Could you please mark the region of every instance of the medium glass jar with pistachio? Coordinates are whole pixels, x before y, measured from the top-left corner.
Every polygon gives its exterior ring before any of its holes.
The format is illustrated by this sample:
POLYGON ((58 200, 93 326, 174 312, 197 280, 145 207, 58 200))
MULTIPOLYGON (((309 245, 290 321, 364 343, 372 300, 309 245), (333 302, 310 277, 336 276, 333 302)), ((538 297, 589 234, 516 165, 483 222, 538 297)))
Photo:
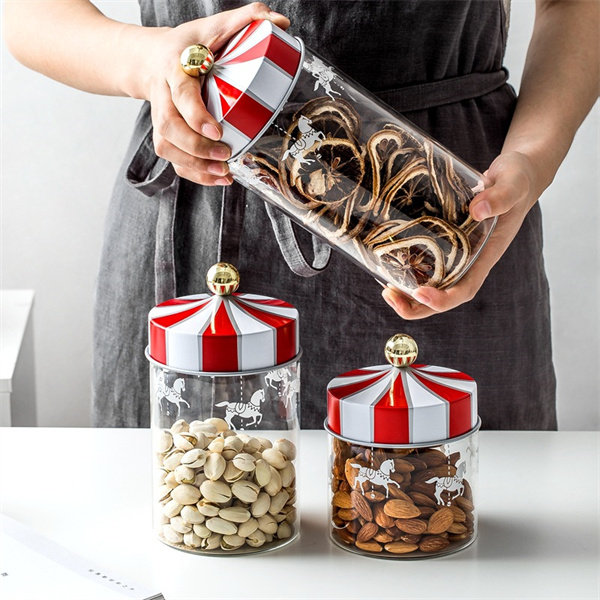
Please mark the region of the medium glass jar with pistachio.
POLYGON ((150 364, 154 474, 154 525, 159 539, 166 544, 185 551, 208 554, 234 554, 259 552, 278 548, 291 542, 298 536, 299 518, 297 512, 296 476, 298 459, 300 356, 297 309, 285 302, 264 296, 235 293, 239 283, 239 273, 231 264, 219 263, 209 270, 207 280, 211 293, 173 299, 158 305, 149 314, 149 343, 147 354, 150 364))

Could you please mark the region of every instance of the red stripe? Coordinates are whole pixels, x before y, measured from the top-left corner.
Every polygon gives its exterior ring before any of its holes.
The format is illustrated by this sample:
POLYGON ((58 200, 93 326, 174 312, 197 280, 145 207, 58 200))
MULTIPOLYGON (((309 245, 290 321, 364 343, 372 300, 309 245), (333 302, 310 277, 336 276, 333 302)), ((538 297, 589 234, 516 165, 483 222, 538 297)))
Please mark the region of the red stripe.
POLYGON ((340 400, 328 390, 327 400, 328 422, 329 427, 336 433, 341 434, 340 407, 340 400))
POLYGON ((447 387, 431 381, 427 379, 417 372, 413 372, 413 375, 425 386, 430 390, 449 403, 449 437, 454 437, 463 434, 470 430, 471 426, 471 395, 467 392, 447 387))
POLYGON ((223 58, 225 57, 237 48, 264 22, 264 20, 257 20, 249 24, 244 32, 238 41, 230 48, 226 48, 223 54, 218 58, 223 58))
POLYGON ((238 56, 227 62, 227 64, 237 64, 260 58, 264 56, 290 75, 290 77, 294 77, 300 61, 300 52, 281 39, 274 35, 270 35, 238 56))
POLYGON ((328 393, 334 393, 339 398, 344 399, 353 394, 375 383, 383 378, 389 372, 385 371, 383 372, 373 373, 373 377, 356 382, 344 385, 343 384, 336 387, 330 387, 328 393))
POLYGON ((276 358, 277 364, 281 364, 290 360, 296 355, 296 331, 295 320, 286 317, 265 312, 257 308, 252 308, 245 303, 241 308, 262 322, 271 326, 276 329, 276 358))
POLYGON ((149 329, 150 346, 149 351, 151 357, 155 360, 163 364, 167 364, 166 351, 166 330, 156 326, 151 321, 149 329))
POLYGON ((410 443, 409 418, 409 410, 403 388, 401 377, 398 375, 392 389, 386 393, 374 407, 374 440, 378 443, 410 443))
POLYGON ((221 104, 222 114, 225 116, 232 106, 239 98, 243 92, 214 74, 214 79, 217 85, 219 92, 219 96, 221 104))
POLYGON ((223 119, 232 125, 246 136, 252 139, 257 136, 272 116, 273 113, 266 107, 247 95, 243 94, 223 119))
POLYGON ((202 366, 201 370, 210 372, 221 371, 239 371, 238 356, 238 343, 237 334, 227 312, 224 301, 222 302, 212 320, 209 326, 203 334, 202 339, 202 366))

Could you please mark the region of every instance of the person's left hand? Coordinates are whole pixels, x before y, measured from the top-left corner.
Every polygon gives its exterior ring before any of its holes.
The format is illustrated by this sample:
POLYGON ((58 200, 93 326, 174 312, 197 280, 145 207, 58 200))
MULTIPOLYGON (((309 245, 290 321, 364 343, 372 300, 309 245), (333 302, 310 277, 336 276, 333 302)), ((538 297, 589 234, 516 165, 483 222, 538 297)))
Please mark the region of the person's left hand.
POLYGON ((529 158, 520 152, 511 151, 498 155, 484 175, 485 189, 474 198, 470 206, 470 212, 473 218, 479 221, 492 216, 499 217, 495 228, 479 256, 465 275, 453 286, 446 290, 441 290, 426 286, 417 288, 411 297, 388 286, 382 293, 385 300, 403 319, 410 320, 425 318, 434 314, 450 310, 473 299, 483 284, 491 269, 502 256, 518 232, 528 212, 538 199, 541 192, 538 188, 534 166, 529 158))

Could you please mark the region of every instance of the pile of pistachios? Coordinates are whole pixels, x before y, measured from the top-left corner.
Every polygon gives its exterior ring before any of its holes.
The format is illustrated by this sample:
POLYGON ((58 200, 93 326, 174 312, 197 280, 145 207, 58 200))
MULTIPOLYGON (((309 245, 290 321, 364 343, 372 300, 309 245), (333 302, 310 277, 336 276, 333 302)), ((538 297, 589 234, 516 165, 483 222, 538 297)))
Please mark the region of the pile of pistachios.
POLYGON ((216 553, 237 551, 248 552, 266 545, 272 547, 286 543, 295 535, 296 507, 295 468, 296 446, 289 440, 284 438, 274 441, 231 430, 223 419, 211 418, 201 421, 177 420, 170 429, 156 430, 153 446, 157 465, 156 477, 156 522, 161 540, 170 545, 185 550, 216 553))

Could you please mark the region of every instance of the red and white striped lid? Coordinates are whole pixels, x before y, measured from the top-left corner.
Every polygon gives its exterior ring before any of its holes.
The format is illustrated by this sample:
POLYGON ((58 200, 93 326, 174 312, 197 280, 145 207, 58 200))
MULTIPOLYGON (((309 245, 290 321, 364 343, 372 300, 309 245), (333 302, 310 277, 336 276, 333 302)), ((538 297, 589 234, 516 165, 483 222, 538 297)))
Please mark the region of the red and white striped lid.
POLYGON ((268 368, 283 364, 293 359, 299 352, 298 311, 291 305, 283 301, 260 295, 238 293, 229 295, 198 294, 172 299, 155 306, 149 313, 149 354, 152 359, 173 369, 198 372, 238 372, 268 368))
POLYGON ((232 147, 232 158, 236 157, 267 129, 291 91, 302 64, 303 43, 265 19, 253 22, 236 35, 216 57, 214 65, 204 81, 202 95, 208 110, 223 127, 222 141, 232 147))
POLYGON ((412 364, 404 367, 385 365, 364 368, 350 371, 330 381, 328 385, 328 415, 327 426, 332 432, 344 438, 362 443, 389 444, 406 444, 434 442, 459 436, 473 429, 477 423, 477 384, 471 377, 455 370, 433 366, 412 364))

